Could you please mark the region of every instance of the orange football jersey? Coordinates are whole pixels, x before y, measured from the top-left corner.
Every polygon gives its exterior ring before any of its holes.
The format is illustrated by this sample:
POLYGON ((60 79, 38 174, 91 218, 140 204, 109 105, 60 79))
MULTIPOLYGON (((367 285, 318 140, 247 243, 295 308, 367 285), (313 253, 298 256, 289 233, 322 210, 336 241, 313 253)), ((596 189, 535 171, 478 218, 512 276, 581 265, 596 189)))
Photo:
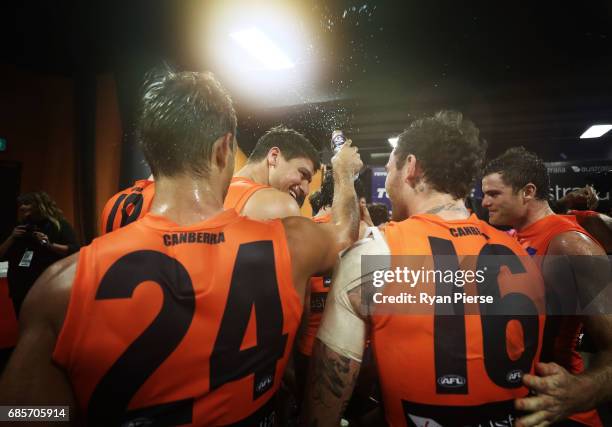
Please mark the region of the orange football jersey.
MULTIPOLYGON (((330 291, 331 280, 331 276, 318 276, 310 278, 310 308, 306 325, 298 340, 297 348, 304 355, 311 356, 314 342, 322 317, 328 292, 330 291)), ((319 217, 312 217, 313 221, 317 223, 329 223, 332 218, 331 214, 327 214, 319 217)))
MULTIPOLYGON (((555 362, 562 366, 572 373, 576 374, 584 371, 584 364, 582 358, 576 349, 582 325, 579 317, 565 316, 547 316, 541 358, 542 362, 555 362)), ((549 215, 539 220, 517 233, 517 238, 530 255, 535 257, 537 263, 541 264, 543 258, 546 254, 552 239, 561 233, 572 231, 578 232, 586 235, 596 242, 578 223, 574 215, 549 215)), ((598 413, 594 410, 570 416, 570 419, 591 426, 602 426, 598 413)))
POLYGON ((434 214, 415 215, 402 222, 390 222, 386 228, 385 236, 392 256, 407 255, 415 262, 414 269, 420 266, 438 271, 483 270, 484 283, 458 286, 454 283, 419 283, 414 288, 431 296, 442 297, 473 292, 480 296, 493 295, 496 304, 480 303, 467 305, 460 301, 449 304, 436 302, 430 309, 431 314, 371 313, 371 338, 379 374, 387 420, 393 426, 511 426, 517 416, 513 399, 527 395, 528 390, 522 386, 521 377, 524 372, 532 373, 540 350, 543 326, 544 287, 539 271, 515 239, 481 221, 474 214, 465 220, 445 221, 434 214), (492 313, 506 310, 506 314, 492 313))
POLYGON ((252 221, 230 209, 203 222, 182 228, 163 217, 150 214, 133 224, 97 239, 81 250, 67 314, 52 358, 68 372, 80 408, 89 425, 216 425, 271 425, 275 417, 273 396, 279 387, 301 317, 302 303, 292 283, 291 264, 284 228, 280 220, 265 222, 252 221))
POLYGON ((116 194, 110 199, 106 203, 103 209, 100 224, 100 236, 129 224, 144 216, 149 212, 155 192, 155 183, 147 179, 135 181, 133 186, 116 194))
POLYGON ((235 209, 237 213, 241 213, 245 205, 251 196, 257 191, 264 188, 271 188, 270 186, 257 183, 246 178, 240 177, 233 177, 230 184, 224 203, 224 209, 235 209))

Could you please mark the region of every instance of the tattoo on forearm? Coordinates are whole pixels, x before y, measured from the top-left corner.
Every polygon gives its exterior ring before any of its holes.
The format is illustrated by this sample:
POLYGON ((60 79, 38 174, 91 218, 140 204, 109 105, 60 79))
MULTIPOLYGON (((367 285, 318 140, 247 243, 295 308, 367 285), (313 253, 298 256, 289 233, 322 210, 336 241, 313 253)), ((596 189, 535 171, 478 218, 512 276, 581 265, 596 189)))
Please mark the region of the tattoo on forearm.
POLYGON ((321 383, 326 386, 329 391, 338 399, 342 396, 343 387, 346 385, 341 376, 349 373, 349 366, 350 359, 343 356, 337 356, 336 360, 330 357, 323 360, 322 367, 320 374, 321 383))
MULTIPOLYGON (((350 394, 346 393, 346 389, 352 389, 357 379, 359 370, 355 369, 351 374, 351 359, 337 354, 324 345, 317 343, 322 353, 314 362, 311 366, 312 371, 309 377, 309 392, 311 403, 315 408, 329 410, 333 413, 334 408, 340 408, 340 415, 344 412, 350 399, 350 394), (332 402, 336 399, 340 399, 340 406, 336 406, 338 401, 332 402)), ((309 426, 319 426, 319 411, 316 410, 311 415, 309 426)))

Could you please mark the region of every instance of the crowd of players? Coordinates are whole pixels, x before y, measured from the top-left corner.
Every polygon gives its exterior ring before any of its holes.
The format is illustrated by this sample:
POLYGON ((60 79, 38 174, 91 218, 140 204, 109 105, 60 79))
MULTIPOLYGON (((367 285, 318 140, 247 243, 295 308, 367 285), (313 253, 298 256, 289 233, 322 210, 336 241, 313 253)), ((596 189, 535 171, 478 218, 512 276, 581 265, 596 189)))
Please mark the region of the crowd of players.
POLYGON ((380 404, 350 424, 408 426, 545 426, 557 421, 572 426, 601 426, 596 407, 612 398, 612 320, 606 311, 610 268, 603 246, 610 235, 609 218, 595 214, 556 215, 548 204, 548 175, 541 159, 519 147, 484 165, 485 146, 475 125, 456 112, 445 111, 413 122, 401 136, 388 161, 386 188, 392 204, 393 220, 377 228, 355 194, 354 176, 363 166, 356 148, 348 141, 334 157, 316 201, 319 212, 313 219, 301 217, 299 207, 309 193, 309 183, 321 166, 317 151, 302 134, 284 127, 272 128, 261 137, 243 169, 234 172, 237 118, 230 97, 210 73, 167 72, 146 84, 138 124, 143 152, 153 176, 114 196, 103 209, 101 236, 79 252, 49 267, 31 290, 21 310, 19 342, 0 380, 0 405, 70 405, 72 423, 103 426, 230 425, 283 425, 298 422, 308 426, 339 426, 350 402, 361 398, 363 407, 380 397, 380 404), (551 291, 546 274, 536 276, 527 289, 511 286, 517 271, 548 271, 546 255, 588 256, 589 263, 568 261, 579 297, 586 294, 597 309, 589 316, 552 316, 545 313, 489 316, 434 313, 430 315, 399 315, 367 312, 364 288, 368 275, 361 265, 363 255, 428 255, 460 258, 485 254, 499 257, 512 272, 506 286, 531 304, 544 304, 551 291), (481 177, 488 223, 469 213, 464 201, 475 181, 481 177), (583 325, 598 349, 586 369, 575 347, 583 325), (594 237, 580 225, 581 220, 597 231, 594 237))

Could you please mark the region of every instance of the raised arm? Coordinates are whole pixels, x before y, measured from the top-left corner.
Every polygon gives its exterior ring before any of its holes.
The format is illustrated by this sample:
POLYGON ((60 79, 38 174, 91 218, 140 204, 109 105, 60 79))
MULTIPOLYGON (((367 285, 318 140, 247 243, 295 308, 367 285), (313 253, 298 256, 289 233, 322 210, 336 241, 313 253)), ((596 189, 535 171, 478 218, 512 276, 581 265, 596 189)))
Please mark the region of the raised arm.
POLYGON ((335 245, 338 252, 348 247, 359 238, 360 226, 360 211, 354 185, 354 178, 363 165, 356 147, 353 147, 349 139, 342 147, 338 153, 332 158, 332 162, 334 182, 334 196, 332 206, 332 213, 333 221, 329 223, 320 225, 323 227, 329 228, 335 236, 335 245))

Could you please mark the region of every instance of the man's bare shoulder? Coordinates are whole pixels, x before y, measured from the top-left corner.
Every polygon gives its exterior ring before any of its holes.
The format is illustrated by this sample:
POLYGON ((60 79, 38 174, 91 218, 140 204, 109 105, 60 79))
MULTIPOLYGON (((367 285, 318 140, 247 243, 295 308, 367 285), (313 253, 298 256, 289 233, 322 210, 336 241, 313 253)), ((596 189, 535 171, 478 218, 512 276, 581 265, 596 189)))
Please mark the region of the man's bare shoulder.
POLYGON ((56 332, 60 331, 68 305, 78 262, 79 254, 78 252, 51 265, 37 280, 26 298, 22 311, 22 319, 34 319, 43 316, 52 322, 56 332))
POLYGON ((317 237, 323 238, 323 234, 328 234, 328 232, 319 224, 306 217, 298 216, 290 216, 282 218, 282 222, 284 227, 286 236, 290 246, 295 246, 296 251, 297 249, 308 250, 310 246, 315 246, 317 242, 317 237), (309 245, 304 245, 305 240, 309 242, 309 245))
POLYGON ((346 292, 350 291, 359 285, 364 283, 374 270, 383 270, 390 267, 390 258, 386 255, 390 255, 390 251, 385 239, 381 236, 375 236, 366 234, 366 237, 356 242, 349 248, 341 254, 338 272, 334 286, 338 283, 338 288, 346 292), (363 258, 369 256, 373 258, 363 258))
POLYGON ((375 227, 368 227, 363 238, 357 241, 350 247, 345 250, 342 254, 342 258, 366 255, 389 255, 390 251, 383 234, 379 232, 373 235, 373 230, 375 227))
POLYGON ((598 244, 586 234, 576 231, 568 231, 559 234, 552 239, 547 250, 547 255, 605 255, 605 253, 599 244, 598 244))
POLYGON ((242 214, 254 219, 263 220, 278 218, 283 218, 291 216, 299 216, 301 213, 297 202, 288 194, 273 188, 264 188, 254 193, 248 200, 243 209, 242 214))

